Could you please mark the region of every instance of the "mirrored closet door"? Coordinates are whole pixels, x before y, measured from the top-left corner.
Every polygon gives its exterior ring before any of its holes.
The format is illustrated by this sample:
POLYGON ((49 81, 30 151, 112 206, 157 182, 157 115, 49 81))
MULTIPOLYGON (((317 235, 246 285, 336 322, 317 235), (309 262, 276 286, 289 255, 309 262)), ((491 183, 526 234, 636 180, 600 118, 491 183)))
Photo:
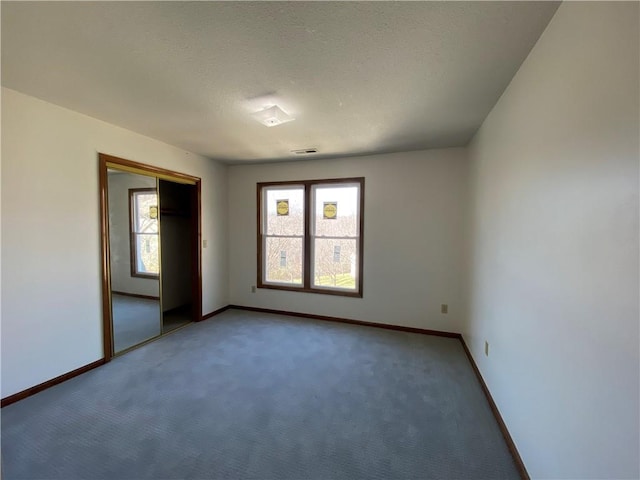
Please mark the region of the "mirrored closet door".
POLYGON ((124 352, 201 318, 200 217, 200 179, 100 154, 101 202, 103 234, 103 311, 105 360, 124 352))
POLYGON ((158 195, 156 178, 127 172, 115 169, 108 169, 109 244, 110 248, 111 300, 113 343, 114 353, 118 353, 160 335, 162 331, 160 291, 160 248, 158 195))

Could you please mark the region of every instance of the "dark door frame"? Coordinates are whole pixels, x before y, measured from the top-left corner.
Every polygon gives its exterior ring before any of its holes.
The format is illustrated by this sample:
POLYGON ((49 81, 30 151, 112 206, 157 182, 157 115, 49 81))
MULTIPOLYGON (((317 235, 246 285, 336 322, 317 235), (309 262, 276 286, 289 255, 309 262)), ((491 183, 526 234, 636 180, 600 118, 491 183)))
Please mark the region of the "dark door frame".
POLYGON ((102 314, 104 362, 110 361, 114 354, 113 343, 111 300, 111 281, 109 235, 107 170, 109 166, 125 171, 144 174, 166 180, 194 185, 193 193, 191 197, 193 213, 191 223, 192 231, 191 240, 192 244, 191 267, 192 277, 193 321, 202 321, 202 255, 201 200, 201 178, 154 166, 144 164, 98 152, 99 166, 99 184, 100 200, 101 234, 102 274, 102 314))

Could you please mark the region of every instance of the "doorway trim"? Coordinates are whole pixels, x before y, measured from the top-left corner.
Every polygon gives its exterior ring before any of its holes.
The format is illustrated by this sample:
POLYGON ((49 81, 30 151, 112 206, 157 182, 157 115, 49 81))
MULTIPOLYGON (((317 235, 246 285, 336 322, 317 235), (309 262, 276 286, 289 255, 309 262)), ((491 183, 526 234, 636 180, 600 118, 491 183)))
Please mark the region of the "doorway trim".
POLYGON ((108 201, 108 176, 107 171, 110 166, 119 170, 150 176, 179 183, 194 185, 196 194, 194 201, 196 221, 192 223, 192 243, 197 248, 192 248, 191 268, 193 277, 192 286, 192 296, 194 303, 194 321, 202 321, 202 255, 201 196, 201 178, 178 172, 121 158, 98 152, 99 166, 99 184, 101 227, 102 291, 102 312, 104 361, 108 363, 114 355, 111 302, 111 280, 109 234, 108 201))

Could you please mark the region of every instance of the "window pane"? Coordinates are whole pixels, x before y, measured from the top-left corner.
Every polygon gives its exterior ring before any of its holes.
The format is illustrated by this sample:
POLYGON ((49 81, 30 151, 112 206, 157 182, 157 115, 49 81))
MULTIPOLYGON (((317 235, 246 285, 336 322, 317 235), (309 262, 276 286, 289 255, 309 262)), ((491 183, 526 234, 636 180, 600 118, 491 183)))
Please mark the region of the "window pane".
POLYGON ((355 290, 358 265, 355 239, 326 239, 316 238, 314 241, 314 269, 313 286, 321 286, 355 290))
POLYGON ((137 273, 159 274, 158 234, 136 234, 136 249, 137 273))
POLYGON ((287 189, 273 188, 267 188, 263 201, 267 203, 262 207, 264 212, 266 206, 265 225, 266 225, 265 232, 268 235, 304 235, 304 191, 303 187, 292 187, 287 189))
POLYGON ((359 187, 351 184, 336 186, 316 186, 313 190, 315 209, 315 215, 314 230, 316 236, 325 236, 356 237, 358 234, 358 215, 359 187))
POLYGON ((303 242, 302 238, 281 237, 266 237, 266 243, 264 263, 265 267, 265 281, 275 283, 284 283, 302 285, 303 281, 302 277, 303 263, 303 242))
POLYGON ((154 191, 147 193, 134 193, 135 205, 134 207, 136 216, 135 223, 136 233, 158 233, 158 206, 157 195, 154 191))

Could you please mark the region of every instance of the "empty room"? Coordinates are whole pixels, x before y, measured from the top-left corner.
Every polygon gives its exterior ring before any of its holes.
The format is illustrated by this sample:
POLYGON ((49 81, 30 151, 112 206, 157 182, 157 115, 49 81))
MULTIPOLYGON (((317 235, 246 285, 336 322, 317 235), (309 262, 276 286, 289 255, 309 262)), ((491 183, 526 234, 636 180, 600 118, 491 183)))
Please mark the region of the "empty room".
POLYGON ((254 479, 258 480, 403 479, 640 479, 640 2, 268 2, 1 2, 0 310, 1 340, 1 479, 254 479))

